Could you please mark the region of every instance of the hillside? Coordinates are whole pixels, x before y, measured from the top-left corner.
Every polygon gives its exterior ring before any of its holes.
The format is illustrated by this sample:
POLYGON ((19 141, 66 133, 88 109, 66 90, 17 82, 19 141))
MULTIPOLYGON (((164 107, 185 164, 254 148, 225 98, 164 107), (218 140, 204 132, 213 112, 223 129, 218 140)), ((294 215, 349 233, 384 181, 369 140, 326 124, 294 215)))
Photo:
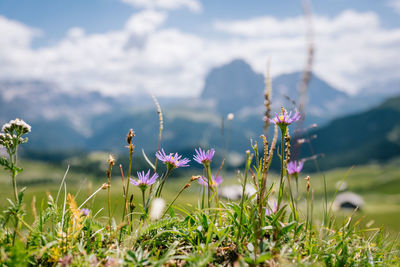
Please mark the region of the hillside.
MULTIPOLYGON (((380 105, 367 111, 352 115, 336 119, 323 128, 311 132, 310 136, 315 134, 319 137, 311 142, 316 154, 322 153, 326 156, 320 160, 321 168, 331 168, 339 166, 347 166, 363 164, 378 161, 384 161, 400 155, 400 96, 388 99, 380 105)), ((306 157, 311 155, 310 151, 307 146, 303 146, 302 151, 302 156, 306 157)))

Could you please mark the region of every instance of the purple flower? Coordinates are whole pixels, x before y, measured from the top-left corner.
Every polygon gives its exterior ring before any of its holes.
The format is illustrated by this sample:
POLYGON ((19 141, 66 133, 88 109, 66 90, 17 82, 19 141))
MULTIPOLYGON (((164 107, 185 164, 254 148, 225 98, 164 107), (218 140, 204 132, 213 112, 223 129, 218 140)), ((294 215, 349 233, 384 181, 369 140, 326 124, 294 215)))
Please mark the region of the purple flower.
POLYGON ((88 215, 90 211, 89 209, 85 208, 81 209, 80 210, 83 216, 88 216, 88 215))
MULTIPOLYGON (((211 183, 212 187, 215 187, 222 183, 223 181, 222 177, 220 176, 215 177, 213 174, 211 178, 211 183)), ((199 184, 206 186, 208 186, 208 178, 203 176, 198 179, 199 184)))
POLYGON ((207 151, 203 150, 199 147, 199 150, 195 149, 196 155, 193 156, 193 159, 200 164, 207 164, 211 162, 213 157, 215 153, 215 151, 214 149, 208 150, 207 151))
POLYGON ((190 161, 190 160, 186 158, 180 159, 183 157, 180 155, 177 154, 179 153, 172 154, 174 153, 171 153, 167 155, 166 154, 163 149, 162 150, 157 152, 156 155, 157 158, 165 164, 166 164, 168 169, 173 169, 179 167, 186 167, 190 166, 186 164, 190 161))
POLYGON ((267 207, 266 206, 265 215, 270 216, 273 214, 275 214, 277 211, 278 210, 277 203, 276 201, 272 201, 272 203, 269 203, 267 207))
POLYGON ((300 118, 300 113, 297 111, 292 117, 291 113, 292 114, 291 112, 288 113, 282 106, 282 111, 280 115, 276 114, 275 118, 271 119, 269 119, 270 123, 276 124, 277 125, 282 128, 287 126, 294 122, 298 121, 300 118))
POLYGON ((150 177, 150 171, 149 169, 147 173, 143 172, 145 171, 139 172, 137 172, 138 178, 138 180, 133 180, 135 179, 130 178, 130 182, 136 186, 140 187, 143 190, 147 188, 147 186, 154 184, 157 178, 158 178, 158 174, 156 173, 155 172, 151 178, 150 177))
POLYGON ((301 162, 294 161, 287 163, 287 170, 290 175, 296 174, 300 173, 303 167, 304 163, 300 161, 301 162))
POLYGON ((65 255, 63 258, 58 260, 58 263, 60 263, 62 267, 64 267, 68 266, 72 264, 72 256, 68 255, 65 255))

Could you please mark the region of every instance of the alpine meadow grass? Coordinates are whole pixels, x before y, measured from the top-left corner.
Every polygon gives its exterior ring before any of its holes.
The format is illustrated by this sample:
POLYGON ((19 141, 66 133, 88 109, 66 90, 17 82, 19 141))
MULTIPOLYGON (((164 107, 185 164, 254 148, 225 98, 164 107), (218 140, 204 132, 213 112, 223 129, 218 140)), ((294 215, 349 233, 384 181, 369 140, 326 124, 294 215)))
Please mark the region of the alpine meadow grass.
MULTIPOLYGON (((0 258, 2 265, 9 266, 256 266, 296 265, 337 266, 377 266, 397 265, 399 260, 399 242, 395 239, 388 239, 383 228, 364 228, 356 216, 357 209, 347 215, 343 223, 335 223, 335 215, 325 187, 324 192, 316 192, 313 186, 313 178, 299 179, 304 162, 291 160, 291 140, 288 129, 302 116, 297 112, 291 113, 282 108, 281 112, 267 122, 275 126, 275 133, 270 143, 264 135, 260 136, 261 146, 256 140, 251 143, 251 150, 246 151, 245 167, 237 173, 241 180, 241 199, 234 201, 227 201, 219 198, 218 188, 223 180, 221 172, 223 161, 218 169, 213 170, 210 163, 214 160, 215 149, 194 149, 192 160, 177 153, 167 153, 160 147, 152 158, 142 152, 150 168, 138 171, 136 177, 132 175, 135 134, 130 129, 126 139, 130 158, 125 178, 123 165, 119 166, 122 182, 117 184, 122 187, 121 203, 113 203, 111 195, 115 188, 111 178, 112 170, 117 161, 111 154, 108 160, 105 181, 83 201, 78 201, 68 189, 67 183, 69 174, 67 170, 55 196, 49 192, 37 211, 33 203, 29 214, 35 215, 27 220, 26 215, 29 205, 25 205, 24 194, 29 188, 18 189, 18 176, 23 170, 18 161, 18 146, 28 141, 25 135, 31 131, 30 125, 19 119, 13 120, 3 126, 0 136, 0 144, 6 148, 8 156, 0 159, 1 165, 9 172, 14 192, 14 200, 8 199, 8 206, 0 216, 1 229, 0 234, 0 258), (163 190, 170 181, 169 177, 176 169, 189 166, 193 161, 203 167, 203 172, 190 174, 175 191, 175 197, 169 200, 163 199, 163 190), (192 196, 198 204, 190 209, 175 203, 182 193, 195 184, 202 190, 199 196, 192 196), (281 169, 278 182, 270 177, 270 168, 273 157, 279 157, 281 169), (315 194, 325 195, 322 216, 315 211, 315 194), (96 209, 92 204, 98 193, 107 189, 107 200, 96 209), (128 192, 130 185, 139 189, 141 193, 141 201, 128 192), (246 194, 248 185, 255 188, 255 194, 246 194), (104 209, 107 215, 105 219, 99 215, 104 209), (116 210, 121 211, 122 217, 116 215, 116 210), (157 168, 157 161, 164 165, 157 168)), ((162 128, 162 116, 160 112, 160 139, 162 128)))

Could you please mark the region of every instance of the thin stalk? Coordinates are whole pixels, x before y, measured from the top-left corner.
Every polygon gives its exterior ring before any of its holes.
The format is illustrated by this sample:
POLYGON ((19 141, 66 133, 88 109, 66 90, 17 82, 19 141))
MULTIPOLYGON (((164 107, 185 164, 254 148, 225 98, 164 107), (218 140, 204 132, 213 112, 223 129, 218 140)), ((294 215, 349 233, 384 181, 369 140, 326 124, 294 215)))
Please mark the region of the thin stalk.
MULTIPOLYGON (((126 189, 125 186, 125 180, 122 166, 120 163, 120 170, 122 182, 122 186, 124 199, 127 199, 126 189)), ((128 208, 126 205, 124 208, 125 213, 128 214, 128 208)), ((122 220, 124 221, 124 216, 123 214, 122 220)))
POLYGON ((211 171, 210 166, 205 164, 204 167, 206 171, 208 183, 208 208, 211 208, 211 202, 210 198, 212 186, 212 184, 211 171))
POLYGON ((203 210, 204 209, 204 205, 205 193, 205 185, 203 185, 202 188, 202 196, 201 209, 203 210))
POLYGON ((109 219, 108 223, 110 227, 110 233, 111 231, 111 216, 112 218, 111 211, 111 191, 110 193, 111 185, 111 175, 113 163, 112 165, 110 162, 109 169, 107 172, 108 182, 108 209, 109 219))
POLYGON ((242 226, 243 208, 245 195, 245 191, 247 183, 248 173, 249 167, 251 162, 249 150, 246 154, 247 157, 245 171, 244 181, 242 191, 242 196, 240 206, 240 211, 241 209, 239 220, 239 229, 238 231, 236 240, 237 240, 236 244, 239 244, 240 235, 242 226))
POLYGON ((277 203, 278 210, 279 210, 282 199, 284 188, 283 182, 284 172, 284 145, 285 141, 284 138, 286 130, 286 128, 282 129, 281 130, 281 168, 280 183, 279 187, 278 204, 277 203))
MULTIPOLYGON (((129 177, 131 176, 132 164, 133 150, 133 146, 131 143, 129 146, 129 161, 128 174, 128 178, 126 184, 126 188, 124 204, 123 215, 123 223, 125 220, 125 215, 127 215, 128 209, 127 202, 127 198, 129 194, 129 177)), ((129 222, 129 216, 128 218, 128 224, 129 222)))
POLYGON ((292 204, 291 202, 292 211, 294 215, 296 221, 298 221, 298 216, 296 208, 294 199, 291 187, 290 177, 287 178, 288 182, 290 194, 289 193, 290 197, 292 204))
POLYGON ((310 186, 309 177, 305 178, 307 179, 307 186, 306 201, 307 205, 306 216, 306 232, 308 229, 309 222, 310 216, 309 218, 310 214, 310 186))
POLYGON ((18 193, 16 181, 16 172, 14 169, 12 172, 12 180, 14 195, 16 203, 18 202, 18 193))
POLYGON ((160 217, 163 218, 169 209, 174 203, 178 198, 184 190, 190 186, 190 183, 188 183, 184 186, 183 186, 174 199, 168 206, 165 210, 162 216, 160 217))
POLYGON ((140 190, 142 191, 142 197, 143 205, 143 209, 145 209, 145 189, 140 190))
POLYGON ((69 171, 70 165, 69 166, 68 164, 67 169, 64 175, 58 191, 57 194, 57 195, 55 203, 58 204, 58 200, 60 192, 61 192, 62 186, 64 182, 69 171))
POLYGON ((100 191, 107 185, 108 186, 107 184, 104 184, 101 186, 92 194, 80 205, 78 209, 80 209, 94 196, 100 191))
MULTIPOLYGON (((17 188, 16 177, 17 173, 15 169, 13 169, 12 172, 12 181, 14 193, 15 201, 17 206, 19 207, 20 205, 18 198, 18 192, 17 188)), ((13 237, 12 245, 14 246, 19 223, 18 215, 16 213, 15 215, 15 223, 13 237)), ((16 146, 15 151, 13 165, 16 166, 17 162, 17 148, 16 146)), ((11 154, 10 157, 11 159, 11 154)))
POLYGON ((172 171, 172 169, 168 167, 167 170, 167 172, 165 176, 158 189, 157 188, 156 196, 157 198, 161 196, 161 194, 163 187, 165 183, 165 182, 172 171))

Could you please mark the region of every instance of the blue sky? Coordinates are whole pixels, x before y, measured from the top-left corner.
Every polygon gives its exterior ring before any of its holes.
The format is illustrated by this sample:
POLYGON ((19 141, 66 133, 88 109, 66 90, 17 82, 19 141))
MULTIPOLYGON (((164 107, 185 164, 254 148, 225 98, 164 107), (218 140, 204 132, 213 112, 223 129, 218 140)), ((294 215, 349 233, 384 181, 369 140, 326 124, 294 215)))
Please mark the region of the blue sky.
MULTIPOLYGON (((66 90, 86 89, 99 91, 110 95, 152 91, 160 95, 197 95, 202 88, 205 76, 210 68, 226 63, 235 58, 245 58, 257 72, 263 72, 267 59, 271 60, 271 70, 273 75, 302 69, 305 59, 305 41, 301 2, 292 0, 254 0, 250 1, 228 0, 60 0, 0 0, 0 29, 4 35, 0 39, 0 57, 6 65, 0 67, 0 79, 35 79, 48 80, 56 83, 66 90)), ((316 59, 314 67, 315 72, 342 90, 352 93, 358 92, 371 83, 378 83, 400 78, 398 69, 400 60, 396 55, 400 46, 400 0, 325 0, 312 2, 315 32, 316 59), (370 74, 375 75, 373 82, 370 74)))

